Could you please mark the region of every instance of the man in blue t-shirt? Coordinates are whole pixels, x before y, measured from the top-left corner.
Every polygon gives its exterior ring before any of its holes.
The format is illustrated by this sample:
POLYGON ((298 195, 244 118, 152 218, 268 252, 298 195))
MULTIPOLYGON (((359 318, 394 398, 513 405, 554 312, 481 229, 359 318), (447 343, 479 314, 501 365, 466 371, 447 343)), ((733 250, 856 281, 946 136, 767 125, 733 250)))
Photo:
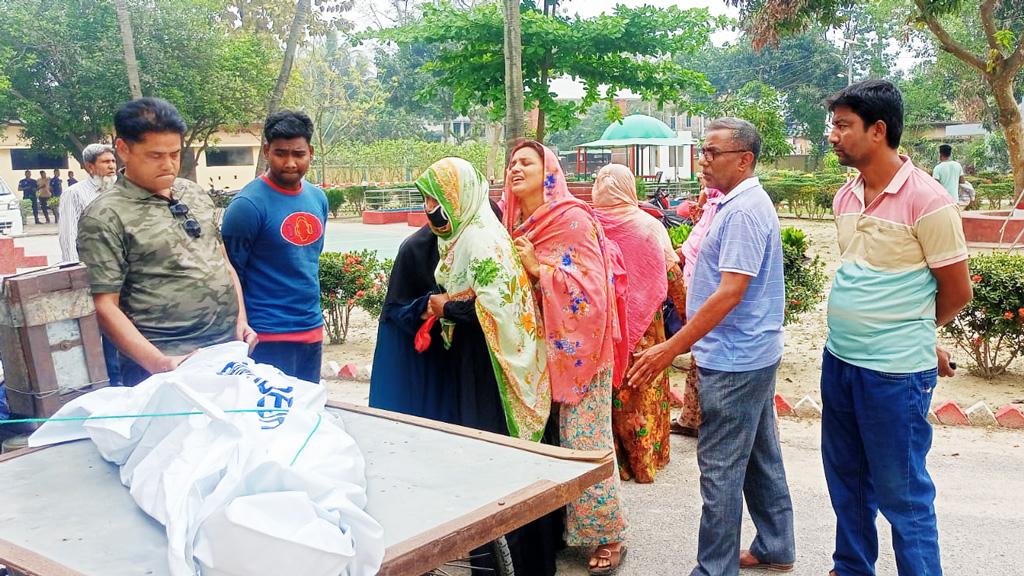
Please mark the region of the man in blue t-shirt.
POLYGON ((53 176, 50 180, 50 186, 51 194, 53 198, 58 198, 61 196, 63 189, 62 179, 61 178, 59 169, 54 169, 53 176))
POLYGON ((287 374, 308 381, 319 382, 323 334, 323 319, 320 304, 319 259, 323 246, 328 205, 324 191, 303 179, 313 157, 313 123, 305 113, 284 110, 271 115, 265 122, 263 152, 268 164, 268 171, 244 187, 233 200, 225 212, 222 227, 222 234, 229 258, 240 278, 249 323, 259 336, 259 342, 251 355, 255 361, 273 365, 287 374))
POLYGON ((18 184, 18 190, 22 192, 24 200, 30 200, 32 205, 32 210, 34 218, 36 224, 40 224, 38 213, 38 203, 37 194, 38 184, 36 179, 32 178, 30 170, 25 170, 25 178, 21 179, 18 184))

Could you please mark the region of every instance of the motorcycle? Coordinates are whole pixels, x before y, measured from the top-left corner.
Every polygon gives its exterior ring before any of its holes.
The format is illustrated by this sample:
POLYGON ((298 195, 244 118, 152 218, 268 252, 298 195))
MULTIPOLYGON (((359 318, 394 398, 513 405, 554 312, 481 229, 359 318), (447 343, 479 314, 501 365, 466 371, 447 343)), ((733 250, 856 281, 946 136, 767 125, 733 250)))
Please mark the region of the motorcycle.
POLYGON ((671 206, 668 196, 659 187, 654 187, 648 196, 648 201, 639 201, 639 207, 643 210, 657 219, 664 225, 666 229, 670 229, 680 225, 687 224, 692 225, 692 221, 678 214, 675 208, 671 206))

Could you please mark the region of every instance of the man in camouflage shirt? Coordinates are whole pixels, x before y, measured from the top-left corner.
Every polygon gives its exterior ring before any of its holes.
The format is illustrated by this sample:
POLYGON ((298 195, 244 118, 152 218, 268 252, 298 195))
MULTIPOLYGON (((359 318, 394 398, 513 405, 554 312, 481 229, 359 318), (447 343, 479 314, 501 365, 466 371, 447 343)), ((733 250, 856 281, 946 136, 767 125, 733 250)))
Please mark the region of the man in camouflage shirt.
POLYGON ((90 203, 79 223, 78 250, 81 261, 87 265, 98 319, 105 332, 120 349, 123 385, 133 386, 152 374, 172 370, 197 348, 241 339, 254 346, 257 335, 248 327, 238 279, 225 254, 210 198, 196 183, 176 177, 180 166, 181 136, 187 128, 174 106, 162 99, 144 98, 128 102, 115 114, 116 150, 126 166, 112 190, 90 203))

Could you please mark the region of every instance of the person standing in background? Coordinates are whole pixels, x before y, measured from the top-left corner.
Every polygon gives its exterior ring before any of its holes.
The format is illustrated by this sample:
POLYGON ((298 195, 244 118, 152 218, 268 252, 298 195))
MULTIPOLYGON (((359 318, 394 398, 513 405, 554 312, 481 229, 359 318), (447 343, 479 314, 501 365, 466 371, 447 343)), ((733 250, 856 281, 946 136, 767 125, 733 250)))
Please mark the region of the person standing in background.
MULTIPOLYGON (((40 171, 40 176, 36 181, 37 185, 36 196, 42 209, 46 223, 50 223, 49 210, 48 202, 52 195, 50 187, 50 178, 48 178, 45 171, 40 171)), ((36 220, 38 224, 38 218, 36 220)))
POLYGON ((59 198, 63 192, 63 182, 61 178, 59 169, 54 169, 53 176, 50 180, 50 184, 51 196, 54 198, 59 198))
POLYGON ((964 171, 960 163, 952 160, 952 149, 950 145, 946 144, 939 145, 939 152, 940 162, 933 168, 932 175, 952 197, 955 203, 960 203, 960 185, 965 182, 964 171))
POLYGON ((38 201, 37 194, 38 184, 36 179, 32 178, 30 170, 24 170, 25 177, 19 181, 18 190, 22 192, 24 200, 31 201, 35 224, 40 224, 38 212, 38 201))
MULTIPOLYGON (((60 213, 58 224, 58 236, 63 262, 75 262, 79 260, 77 245, 79 219, 89 204, 101 194, 111 190, 116 182, 116 159, 113 147, 105 144, 95 143, 86 147, 82 154, 84 166, 90 178, 80 183, 71 184, 62 195, 57 209, 60 213)), ((120 370, 117 349, 109 338, 103 335, 102 340, 104 357, 111 386, 121 386, 120 370)), ((72 182, 70 171, 68 183, 72 182)))

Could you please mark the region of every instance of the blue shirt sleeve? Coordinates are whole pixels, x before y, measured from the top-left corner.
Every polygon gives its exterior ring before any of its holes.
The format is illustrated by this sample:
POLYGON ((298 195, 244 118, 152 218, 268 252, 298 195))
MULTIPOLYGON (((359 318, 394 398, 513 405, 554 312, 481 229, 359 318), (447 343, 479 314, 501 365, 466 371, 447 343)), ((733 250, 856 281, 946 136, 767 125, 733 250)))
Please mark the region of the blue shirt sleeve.
POLYGON ((262 218, 258 209, 252 201, 244 197, 237 197, 229 205, 224 214, 221 231, 227 254, 241 281, 244 285, 246 266, 253 246, 262 226, 262 218))
POLYGON ((741 210, 728 213, 720 225, 718 233, 721 240, 721 244, 718 267, 720 272, 733 272, 755 277, 759 275, 768 245, 767 227, 761 223, 751 214, 741 210))

